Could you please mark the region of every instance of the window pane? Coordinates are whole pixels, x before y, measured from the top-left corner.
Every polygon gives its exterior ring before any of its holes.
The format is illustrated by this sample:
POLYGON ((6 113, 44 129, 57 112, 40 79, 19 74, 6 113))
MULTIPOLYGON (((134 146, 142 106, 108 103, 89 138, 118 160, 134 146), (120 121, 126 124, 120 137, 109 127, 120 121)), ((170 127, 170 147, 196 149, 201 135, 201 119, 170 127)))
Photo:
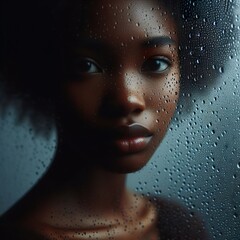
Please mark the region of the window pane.
MULTIPOLYGON (((182 1, 178 7, 185 7, 187 14, 177 14, 173 4, 169 8, 167 1, 160 1, 160 10, 155 6, 158 1, 151 1, 150 5, 141 0, 143 4, 138 8, 145 13, 131 12, 132 7, 135 11, 136 5, 125 6, 123 1, 116 1, 112 4, 103 4, 101 8, 96 4, 90 8, 98 7, 94 13, 99 25, 96 28, 89 18, 84 19, 87 23, 83 31, 75 26, 81 22, 78 18, 79 10, 84 17, 93 15, 88 5, 80 4, 75 9, 71 5, 64 19, 64 40, 57 42, 54 48, 50 40, 33 29, 33 33, 29 34, 31 20, 20 17, 20 30, 14 25, 21 14, 11 20, 11 15, 3 14, 5 21, 1 26, 1 31, 7 36, 1 44, 5 46, 8 36, 12 37, 9 45, 17 48, 2 53, 1 63, 9 60, 7 68, 15 67, 12 58, 21 64, 16 69, 20 75, 27 72, 28 78, 36 76, 36 84, 30 84, 28 93, 21 89, 21 98, 28 101, 29 92, 42 92, 56 86, 56 92, 63 86, 65 92, 58 96, 54 91, 56 108, 69 106, 68 110, 58 113, 62 118, 53 119, 52 110, 48 105, 52 104, 46 96, 45 103, 36 98, 32 103, 26 103, 32 110, 36 106, 36 111, 24 112, 24 107, 18 97, 8 106, 8 93, 2 91, 0 97, 1 104, 0 133, 0 214, 4 214, 30 190, 37 186, 37 182, 51 169, 50 164, 54 160, 57 148, 63 140, 60 136, 65 129, 63 125, 68 125, 69 135, 65 133, 67 140, 72 139, 65 151, 71 149, 76 155, 77 147, 72 143, 85 142, 77 134, 81 130, 84 137, 88 136, 83 127, 74 134, 72 127, 79 120, 89 132, 89 141, 102 134, 113 141, 105 145, 99 141, 99 146, 108 146, 105 151, 100 151, 94 139, 91 147, 82 145, 82 151, 97 152, 102 156, 109 151, 109 156, 124 160, 125 155, 132 159, 129 155, 137 154, 137 148, 149 144, 147 139, 151 134, 151 130, 142 130, 148 122, 149 112, 156 110, 152 116, 159 116, 153 122, 162 126, 168 126, 164 118, 172 108, 167 103, 175 104, 173 91, 167 88, 176 89, 176 95, 180 95, 177 108, 165 136, 148 163, 142 169, 132 170, 127 179, 127 187, 138 194, 150 197, 155 197, 182 207, 193 219, 198 218, 203 221, 210 239, 239 239, 240 231, 240 146, 239 142, 240 128, 240 92, 240 45, 239 41, 240 17, 240 1, 206 1, 201 9, 201 1, 182 1), (118 130, 109 127, 115 125, 113 119, 123 119, 126 115, 131 117, 133 123, 145 122, 135 130, 118 130), (43 66, 49 78, 60 79, 61 74, 68 79, 51 82, 48 87, 37 88, 38 84, 45 75, 35 71, 42 68, 40 59, 49 56, 43 66), (178 72, 178 53, 180 60, 180 75, 186 78, 180 80, 180 94, 176 86, 179 82, 177 78, 178 72), (61 54, 65 54, 61 72, 57 61, 52 65, 52 59, 61 59, 61 54), (62 50, 69 49, 67 53, 58 52, 59 56, 50 56, 49 52, 54 53, 60 45, 62 50), (33 55, 34 40, 43 43, 33 55), (129 36, 129 41, 121 41, 118 47, 114 44, 125 35, 129 36), (163 105, 159 108, 155 107, 153 99, 157 97, 163 105), (163 24, 157 29, 152 21, 155 17, 163 24), (123 31, 135 22, 132 34, 123 31), (50 119, 41 118, 36 112, 47 113, 50 119), (93 97, 97 96, 101 101, 94 104, 88 97, 93 97), (76 107, 79 111, 80 116, 70 111, 76 107), (145 41, 135 47, 142 35, 145 41), (185 28, 189 28, 190 33, 183 37, 185 28), (134 32, 136 28, 143 29, 146 33, 138 32, 134 32), (32 64, 29 71, 27 64, 36 60, 36 64, 32 64), (79 32, 86 37, 79 42, 79 32), (167 17, 158 19, 155 12, 167 17), (24 34, 30 37, 29 42, 25 42, 24 34), (177 27, 176 19, 181 19, 181 25, 177 27), (122 76, 123 81, 129 78, 125 85, 119 80, 122 76), (154 92, 157 86, 164 92, 154 92), (62 41, 66 41, 70 45, 61 45, 62 41), (199 83, 199 79, 208 79, 203 83, 199 83), (17 36, 16 44, 13 40, 13 36, 17 36), (77 41, 83 47, 75 46, 77 41), (129 58, 130 51, 136 51, 129 58), (188 92, 192 85, 195 90, 188 92), (115 18, 122 21, 109 21, 115 18), (81 101, 90 100, 84 105, 81 101), (167 70, 174 76, 169 77, 167 70), (149 5, 153 6, 150 14, 149 5), (107 7, 112 10, 104 12, 107 7), (131 102, 134 96, 138 99, 131 102), (119 91, 123 91, 121 95, 117 95, 119 91), (174 82, 169 84, 169 78, 174 82), (10 25, 11 31, 6 30, 10 25), (95 39, 102 40, 96 43, 95 39), (143 143, 138 145, 137 140, 143 143), (135 20, 140 16, 139 22, 135 20), (213 7, 218 7, 217 12, 213 7), (97 111, 91 111, 91 107, 97 111), (119 155, 113 155, 119 151, 119 155)), ((40 32, 52 33, 47 23, 61 19, 56 13, 51 20, 52 12, 48 10, 46 19, 42 22, 33 12, 29 13, 40 32)), ((119 166, 112 167, 111 162, 100 162, 101 166, 113 172, 119 167, 117 174, 124 172, 119 166)), ((46 6, 51 10, 55 3, 37 6, 32 3, 29 8, 46 6)), ((1 85, 8 78, 1 72, 1 85)), ((10 11, 9 5, 4 2, 4 7, 10 11)), ((163 130, 159 127, 154 136, 163 130)), ((157 143, 152 143, 152 152, 157 143)))

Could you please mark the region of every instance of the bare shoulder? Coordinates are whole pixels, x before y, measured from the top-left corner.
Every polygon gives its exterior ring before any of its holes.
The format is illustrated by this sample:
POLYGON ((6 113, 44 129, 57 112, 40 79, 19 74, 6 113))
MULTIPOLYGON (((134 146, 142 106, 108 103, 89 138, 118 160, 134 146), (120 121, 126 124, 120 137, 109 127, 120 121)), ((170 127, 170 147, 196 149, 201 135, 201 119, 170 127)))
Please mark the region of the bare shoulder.
POLYGON ((206 229, 203 222, 198 215, 194 212, 190 211, 185 207, 173 201, 168 200, 160 197, 150 196, 149 201, 154 204, 157 210, 158 220, 158 228, 161 239, 166 240, 207 240, 209 239, 206 229))

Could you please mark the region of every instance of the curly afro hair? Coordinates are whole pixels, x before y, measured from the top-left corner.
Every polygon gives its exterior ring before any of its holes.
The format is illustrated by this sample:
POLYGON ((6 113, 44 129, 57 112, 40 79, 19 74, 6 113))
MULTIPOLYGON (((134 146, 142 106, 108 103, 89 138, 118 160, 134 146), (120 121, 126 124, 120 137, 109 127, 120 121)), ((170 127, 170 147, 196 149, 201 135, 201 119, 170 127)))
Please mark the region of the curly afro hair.
MULTIPOLYGON (((65 30, 71 12, 74 8, 75 4, 82 1, 70 0, 37 0, 33 1, 25 0, 20 1, 14 0, 3 0, 1 3, 1 32, 0 47, 1 51, 0 66, 0 80, 2 92, 0 108, 4 113, 4 109, 12 103, 17 104, 17 108, 19 121, 25 118, 29 119, 36 132, 46 133, 53 126, 54 122, 55 105, 58 93, 57 84, 62 81, 63 75, 61 68, 62 60, 62 36, 65 30)), ((204 92, 213 85, 216 80, 219 73, 223 71, 224 63, 229 57, 233 49, 234 38, 236 37, 233 21, 235 4, 233 0, 211 0, 207 1, 195 0, 160 0, 159 2, 164 4, 168 11, 171 11, 173 16, 176 20, 180 42, 181 82, 181 96, 186 97, 196 92, 204 92)), ((183 97, 182 101, 186 101, 183 97)))

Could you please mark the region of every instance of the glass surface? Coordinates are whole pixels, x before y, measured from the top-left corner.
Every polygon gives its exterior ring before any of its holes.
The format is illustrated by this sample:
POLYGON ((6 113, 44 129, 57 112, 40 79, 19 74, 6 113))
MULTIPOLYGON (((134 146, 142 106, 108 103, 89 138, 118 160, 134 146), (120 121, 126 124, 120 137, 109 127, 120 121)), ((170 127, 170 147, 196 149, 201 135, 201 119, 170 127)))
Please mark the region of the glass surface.
MULTIPOLYGON (((232 41, 232 51, 223 65, 218 69, 219 75, 215 84, 210 86, 204 94, 194 93, 187 99, 194 106, 184 114, 179 106, 169 127, 167 134, 150 161, 142 170, 128 175, 128 187, 137 192, 151 195, 155 194, 171 201, 175 201, 196 213, 203 219, 211 239, 221 240, 225 239, 238 240, 240 233, 240 150, 239 138, 240 134, 240 101, 239 97, 240 91, 240 41, 235 37, 232 41)), ((2 214, 27 192, 41 177, 46 171, 54 155, 57 142, 57 136, 55 126, 45 137, 36 134, 28 120, 19 123, 17 114, 13 107, 9 107, 0 121, 0 210, 2 214)), ((239 35, 240 23, 240 2, 237 0, 234 6, 233 30, 239 35)), ((221 13, 219 13, 213 26, 218 24, 221 19, 221 13)), ((187 107, 187 102, 180 102, 183 106, 187 107)))

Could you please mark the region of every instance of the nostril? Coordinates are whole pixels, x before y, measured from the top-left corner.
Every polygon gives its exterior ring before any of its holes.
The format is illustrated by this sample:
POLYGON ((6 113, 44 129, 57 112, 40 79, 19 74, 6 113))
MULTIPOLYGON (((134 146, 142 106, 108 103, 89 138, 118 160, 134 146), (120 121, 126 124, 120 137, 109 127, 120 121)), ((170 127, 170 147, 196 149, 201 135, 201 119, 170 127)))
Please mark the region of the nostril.
POLYGON ((144 110, 139 108, 137 109, 136 110, 135 108, 134 113, 138 114, 142 112, 144 110))
POLYGON ((121 94, 119 97, 116 93, 114 96, 109 96, 105 98, 102 102, 100 109, 100 114, 105 117, 116 118, 125 117, 132 114, 140 114, 145 108, 145 102, 143 98, 140 98, 135 95, 134 97, 132 93, 131 96, 125 96, 121 94))
POLYGON ((128 113, 124 107, 122 106, 115 105, 114 103, 110 102, 106 104, 102 104, 101 108, 100 109, 100 115, 106 118, 118 118, 123 117, 127 115, 128 115, 128 113))

